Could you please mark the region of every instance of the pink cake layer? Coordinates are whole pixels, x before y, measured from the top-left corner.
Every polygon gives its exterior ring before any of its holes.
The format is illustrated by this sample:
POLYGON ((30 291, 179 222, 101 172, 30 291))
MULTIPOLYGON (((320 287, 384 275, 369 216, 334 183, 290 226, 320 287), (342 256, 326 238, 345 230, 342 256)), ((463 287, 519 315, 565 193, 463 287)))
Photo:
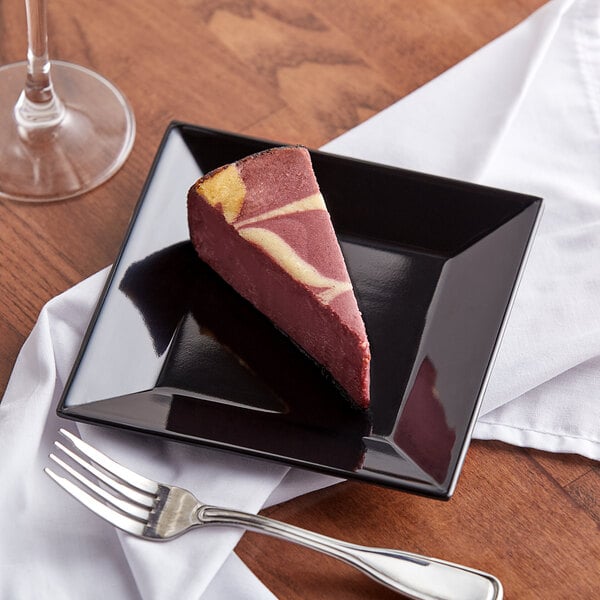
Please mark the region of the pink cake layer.
MULTIPOLYGON (((200 257, 310 355, 327 369, 338 383, 359 406, 366 408, 369 403, 369 347, 364 327, 341 252, 327 211, 315 209, 271 216, 274 210, 319 193, 308 151, 298 147, 285 147, 257 154, 236 163, 235 167, 245 189, 245 195, 239 213, 228 222, 222 206, 205 200, 198 189, 198 183, 191 188, 188 197, 188 211, 191 239, 200 257), (323 276, 325 283, 313 278, 309 282, 293 276, 281 263, 280 256, 272 256, 265 248, 243 238, 249 228, 260 233, 273 233, 293 250, 294 257, 314 268, 318 276, 323 276), (334 282, 331 288, 324 284, 330 280, 334 282)), ((199 182, 206 181, 223 171, 224 167, 204 176, 199 182)))

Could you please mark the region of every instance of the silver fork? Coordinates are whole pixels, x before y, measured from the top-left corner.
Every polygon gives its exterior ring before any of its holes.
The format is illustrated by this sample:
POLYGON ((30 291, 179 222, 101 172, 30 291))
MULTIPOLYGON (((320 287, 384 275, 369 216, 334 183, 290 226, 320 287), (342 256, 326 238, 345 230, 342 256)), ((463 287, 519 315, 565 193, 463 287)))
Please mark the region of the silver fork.
POLYGON ((60 429, 60 434, 70 442, 70 448, 55 440, 56 448, 105 485, 101 487, 72 466, 54 454, 49 457, 72 477, 68 478, 58 475, 48 468, 43 469, 54 481, 93 512, 115 526, 131 534, 148 540, 163 541, 172 539, 195 527, 214 525, 235 526, 280 538, 325 553, 353 566, 378 582, 415 600, 501 600, 503 596, 502 584, 492 575, 460 565, 397 550, 361 546, 325 536, 258 515, 203 504, 187 490, 148 479, 126 468, 64 429, 60 429), (89 492, 75 482, 87 488, 89 492))

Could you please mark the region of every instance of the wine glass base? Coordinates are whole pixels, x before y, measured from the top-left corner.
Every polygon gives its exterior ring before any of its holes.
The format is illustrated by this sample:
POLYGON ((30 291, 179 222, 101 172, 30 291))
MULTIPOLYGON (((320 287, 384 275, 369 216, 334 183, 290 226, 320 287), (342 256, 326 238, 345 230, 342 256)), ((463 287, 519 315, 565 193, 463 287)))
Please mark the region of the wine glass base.
POLYGON ((0 67, 0 198, 33 202, 44 202, 67 199, 87 192, 108 180, 123 164, 131 151, 135 135, 135 120, 128 102, 113 84, 89 69, 61 61, 52 61, 51 74, 55 92, 65 107, 65 117, 55 126, 26 132, 18 126, 14 116, 14 107, 24 86, 27 66, 26 61, 0 67))

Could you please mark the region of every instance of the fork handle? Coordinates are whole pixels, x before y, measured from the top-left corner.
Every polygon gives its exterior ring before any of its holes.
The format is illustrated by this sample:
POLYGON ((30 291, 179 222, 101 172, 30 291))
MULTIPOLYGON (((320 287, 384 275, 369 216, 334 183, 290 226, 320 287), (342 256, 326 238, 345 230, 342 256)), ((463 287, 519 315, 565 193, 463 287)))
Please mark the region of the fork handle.
POLYGON ((302 545, 334 557, 353 566, 378 582, 415 600, 503 600, 503 590, 500 581, 492 575, 463 566, 415 554, 392 549, 373 548, 349 543, 265 517, 232 510, 209 506, 203 506, 199 511, 198 517, 202 525, 214 524, 236 526, 266 534, 302 545))

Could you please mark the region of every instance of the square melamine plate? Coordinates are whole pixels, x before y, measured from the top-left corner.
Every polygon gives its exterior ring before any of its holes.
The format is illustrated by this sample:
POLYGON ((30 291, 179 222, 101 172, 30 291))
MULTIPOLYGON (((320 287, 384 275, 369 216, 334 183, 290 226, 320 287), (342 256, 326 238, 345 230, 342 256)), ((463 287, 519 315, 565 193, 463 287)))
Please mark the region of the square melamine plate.
POLYGON ((440 498, 449 498, 454 490, 515 289, 543 203, 537 198, 312 151, 313 165, 343 250, 372 346, 371 407, 367 413, 352 409, 321 369, 198 259, 189 241, 186 211, 186 191, 204 172, 277 144, 180 123, 168 127, 122 246, 91 323, 57 411, 63 417, 139 431, 284 462, 292 465, 440 498))

